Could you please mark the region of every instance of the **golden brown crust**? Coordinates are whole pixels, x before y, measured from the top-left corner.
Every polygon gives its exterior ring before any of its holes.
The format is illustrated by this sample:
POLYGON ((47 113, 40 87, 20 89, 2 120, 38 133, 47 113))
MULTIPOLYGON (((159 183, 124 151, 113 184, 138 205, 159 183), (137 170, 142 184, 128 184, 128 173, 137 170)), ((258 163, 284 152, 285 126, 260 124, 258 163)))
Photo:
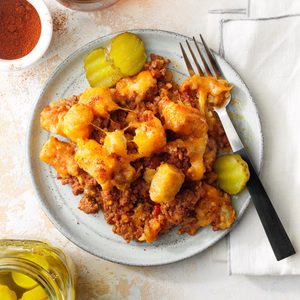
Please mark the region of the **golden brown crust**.
POLYGON ((63 128, 63 123, 64 117, 71 107, 78 101, 76 96, 75 96, 68 99, 61 99, 55 102, 51 102, 48 106, 43 109, 40 116, 40 123, 42 128, 50 133, 64 135, 63 128))
POLYGON ((55 168, 57 172, 60 176, 64 178, 72 176, 78 176, 80 171, 79 167, 77 163, 74 158, 75 150, 74 146, 71 143, 59 141, 56 137, 50 137, 43 147, 40 154, 40 159, 44 162, 50 165, 55 168))

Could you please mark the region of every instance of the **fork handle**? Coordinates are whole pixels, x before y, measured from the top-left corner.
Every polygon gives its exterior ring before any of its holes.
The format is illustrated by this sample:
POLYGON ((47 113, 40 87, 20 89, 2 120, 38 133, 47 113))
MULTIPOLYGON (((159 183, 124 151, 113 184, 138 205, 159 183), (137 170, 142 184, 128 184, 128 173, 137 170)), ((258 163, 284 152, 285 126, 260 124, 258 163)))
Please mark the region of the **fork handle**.
POLYGON ((247 184, 248 189, 263 226, 277 260, 281 260, 290 256, 296 253, 292 244, 267 194, 255 170, 247 152, 244 148, 234 153, 240 154, 243 159, 247 162, 249 168, 250 174, 250 178, 247 184))

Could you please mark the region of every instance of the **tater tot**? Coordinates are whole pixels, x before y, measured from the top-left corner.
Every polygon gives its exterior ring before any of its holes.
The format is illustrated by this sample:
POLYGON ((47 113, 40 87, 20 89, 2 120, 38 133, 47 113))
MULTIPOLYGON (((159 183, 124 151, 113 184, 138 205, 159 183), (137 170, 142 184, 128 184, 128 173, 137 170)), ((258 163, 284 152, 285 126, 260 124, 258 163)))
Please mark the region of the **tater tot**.
POLYGON ((165 126, 164 124, 165 129, 169 129, 181 135, 187 136, 191 135, 198 136, 202 136, 203 132, 207 132, 207 125, 205 117, 199 110, 181 103, 176 103, 169 100, 163 100, 161 104, 161 109, 165 122, 165 126))
POLYGON ((80 95, 79 102, 80 103, 87 105, 92 108, 93 112, 95 116, 106 117, 108 117, 110 112, 118 109, 120 107, 113 101, 110 89, 107 87, 102 87, 97 87, 88 89, 80 95))
POLYGON ((106 137, 105 135, 103 147, 111 154, 114 153, 119 155, 125 157, 127 153, 127 142, 126 138, 124 134, 124 131, 120 130, 116 130, 112 132, 106 132, 106 137))
POLYGON ((180 189, 184 181, 185 176, 179 169, 174 166, 166 163, 159 166, 157 170, 152 179, 149 192, 150 192, 150 197, 152 201, 159 203, 164 202, 168 202, 173 200, 180 189))
POLYGON ((63 121, 65 116, 69 110, 70 109, 70 105, 68 103, 65 99, 62 99, 51 103, 43 109, 40 115, 40 123, 42 128, 47 131, 56 134, 64 135, 63 130, 63 121))
POLYGON ((69 175, 73 176, 77 176, 79 173, 79 167, 74 158, 75 151, 74 146, 69 143, 60 141, 54 137, 50 137, 43 147, 40 153, 40 160, 50 165, 55 168, 58 174, 63 177, 68 177, 69 175))
POLYGON ((63 127, 63 131, 66 137, 70 138, 74 142, 81 139, 88 139, 91 132, 92 128, 91 122, 93 121, 94 117, 92 110, 87 106, 83 104, 75 104, 67 113, 64 118, 63 127))
POLYGON ((146 96, 148 91, 152 88, 156 88, 156 79, 152 77, 150 71, 141 71, 137 76, 125 78, 120 80, 117 84, 116 87, 116 94, 122 99, 130 100, 134 100, 137 104, 138 103, 144 100, 146 96))
POLYGON ((164 129, 159 119, 155 117, 152 113, 145 112, 144 115, 148 114, 147 119, 143 122, 139 123, 135 131, 135 135, 133 140, 136 144, 138 148, 138 153, 144 156, 148 156, 157 151, 162 149, 166 144, 166 137, 164 129))
POLYGON ((97 182, 101 185, 103 185, 112 178, 113 172, 117 165, 117 161, 107 153, 107 151, 98 143, 94 140, 90 140, 86 141, 79 141, 75 155, 75 159, 79 166, 89 174, 96 179, 97 182))

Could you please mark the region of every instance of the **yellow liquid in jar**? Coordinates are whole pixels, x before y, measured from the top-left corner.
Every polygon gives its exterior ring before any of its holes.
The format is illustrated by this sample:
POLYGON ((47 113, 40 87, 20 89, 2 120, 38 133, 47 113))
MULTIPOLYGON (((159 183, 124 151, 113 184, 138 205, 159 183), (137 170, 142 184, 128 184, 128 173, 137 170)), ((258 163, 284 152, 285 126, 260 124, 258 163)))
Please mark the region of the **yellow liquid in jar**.
POLYGON ((74 300, 75 298, 75 292, 74 288, 75 282, 73 264, 69 259, 61 250, 46 243, 35 241, 4 241, 0 243, 0 300, 74 300))

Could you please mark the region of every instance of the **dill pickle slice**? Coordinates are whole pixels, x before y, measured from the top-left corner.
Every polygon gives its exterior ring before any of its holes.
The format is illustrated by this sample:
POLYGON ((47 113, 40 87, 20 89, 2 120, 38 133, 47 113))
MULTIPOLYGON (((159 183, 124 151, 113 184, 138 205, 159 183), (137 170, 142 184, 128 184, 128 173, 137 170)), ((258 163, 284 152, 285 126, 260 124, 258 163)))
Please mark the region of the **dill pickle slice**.
POLYGON ((20 300, 48 300, 49 298, 44 289, 39 285, 33 289, 26 292, 25 292, 20 300))
POLYGON ((9 287, 5 285, 0 285, 0 299, 3 300, 17 300, 17 297, 15 292, 9 289, 9 287))
POLYGON ((215 163, 214 168, 218 176, 219 185, 221 189, 228 193, 232 195, 236 194, 242 191, 250 177, 250 174, 247 163, 243 160, 241 156, 237 154, 230 155, 225 155, 218 158, 215 163))
POLYGON ((12 277, 14 282, 20 287, 26 289, 31 289, 37 286, 38 284, 35 280, 28 276, 22 273, 18 272, 12 272, 12 277))
MULTIPOLYGON (((26 289, 29 289, 33 288, 39 284, 35 281, 35 280, 28 276, 19 272, 12 272, 12 277, 15 283, 19 286, 26 289)), ((45 257, 44 257, 37 254, 27 253, 21 256, 21 257, 25 259, 33 262, 37 264, 45 269, 49 269, 49 265, 45 257)))
POLYGON ((91 87, 104 86, 110 87, 116 84, 122 77, 120 70, 116 67, 114 65, 109 59, 107 55, 107 50, 103 48, 98 48, 90 52, 84 60, 84 67, 87 79, 91 87))
POLYGON ((126 76, 131 76, 137 74, 143 67, 145 63, 147 58, 144 43, 137 35, 129 32, 125 32, 118 35, 113 38, 111 42, 111 49, 109 55, 113 61, 115 66, 119 68, 122 74, 126 76))

